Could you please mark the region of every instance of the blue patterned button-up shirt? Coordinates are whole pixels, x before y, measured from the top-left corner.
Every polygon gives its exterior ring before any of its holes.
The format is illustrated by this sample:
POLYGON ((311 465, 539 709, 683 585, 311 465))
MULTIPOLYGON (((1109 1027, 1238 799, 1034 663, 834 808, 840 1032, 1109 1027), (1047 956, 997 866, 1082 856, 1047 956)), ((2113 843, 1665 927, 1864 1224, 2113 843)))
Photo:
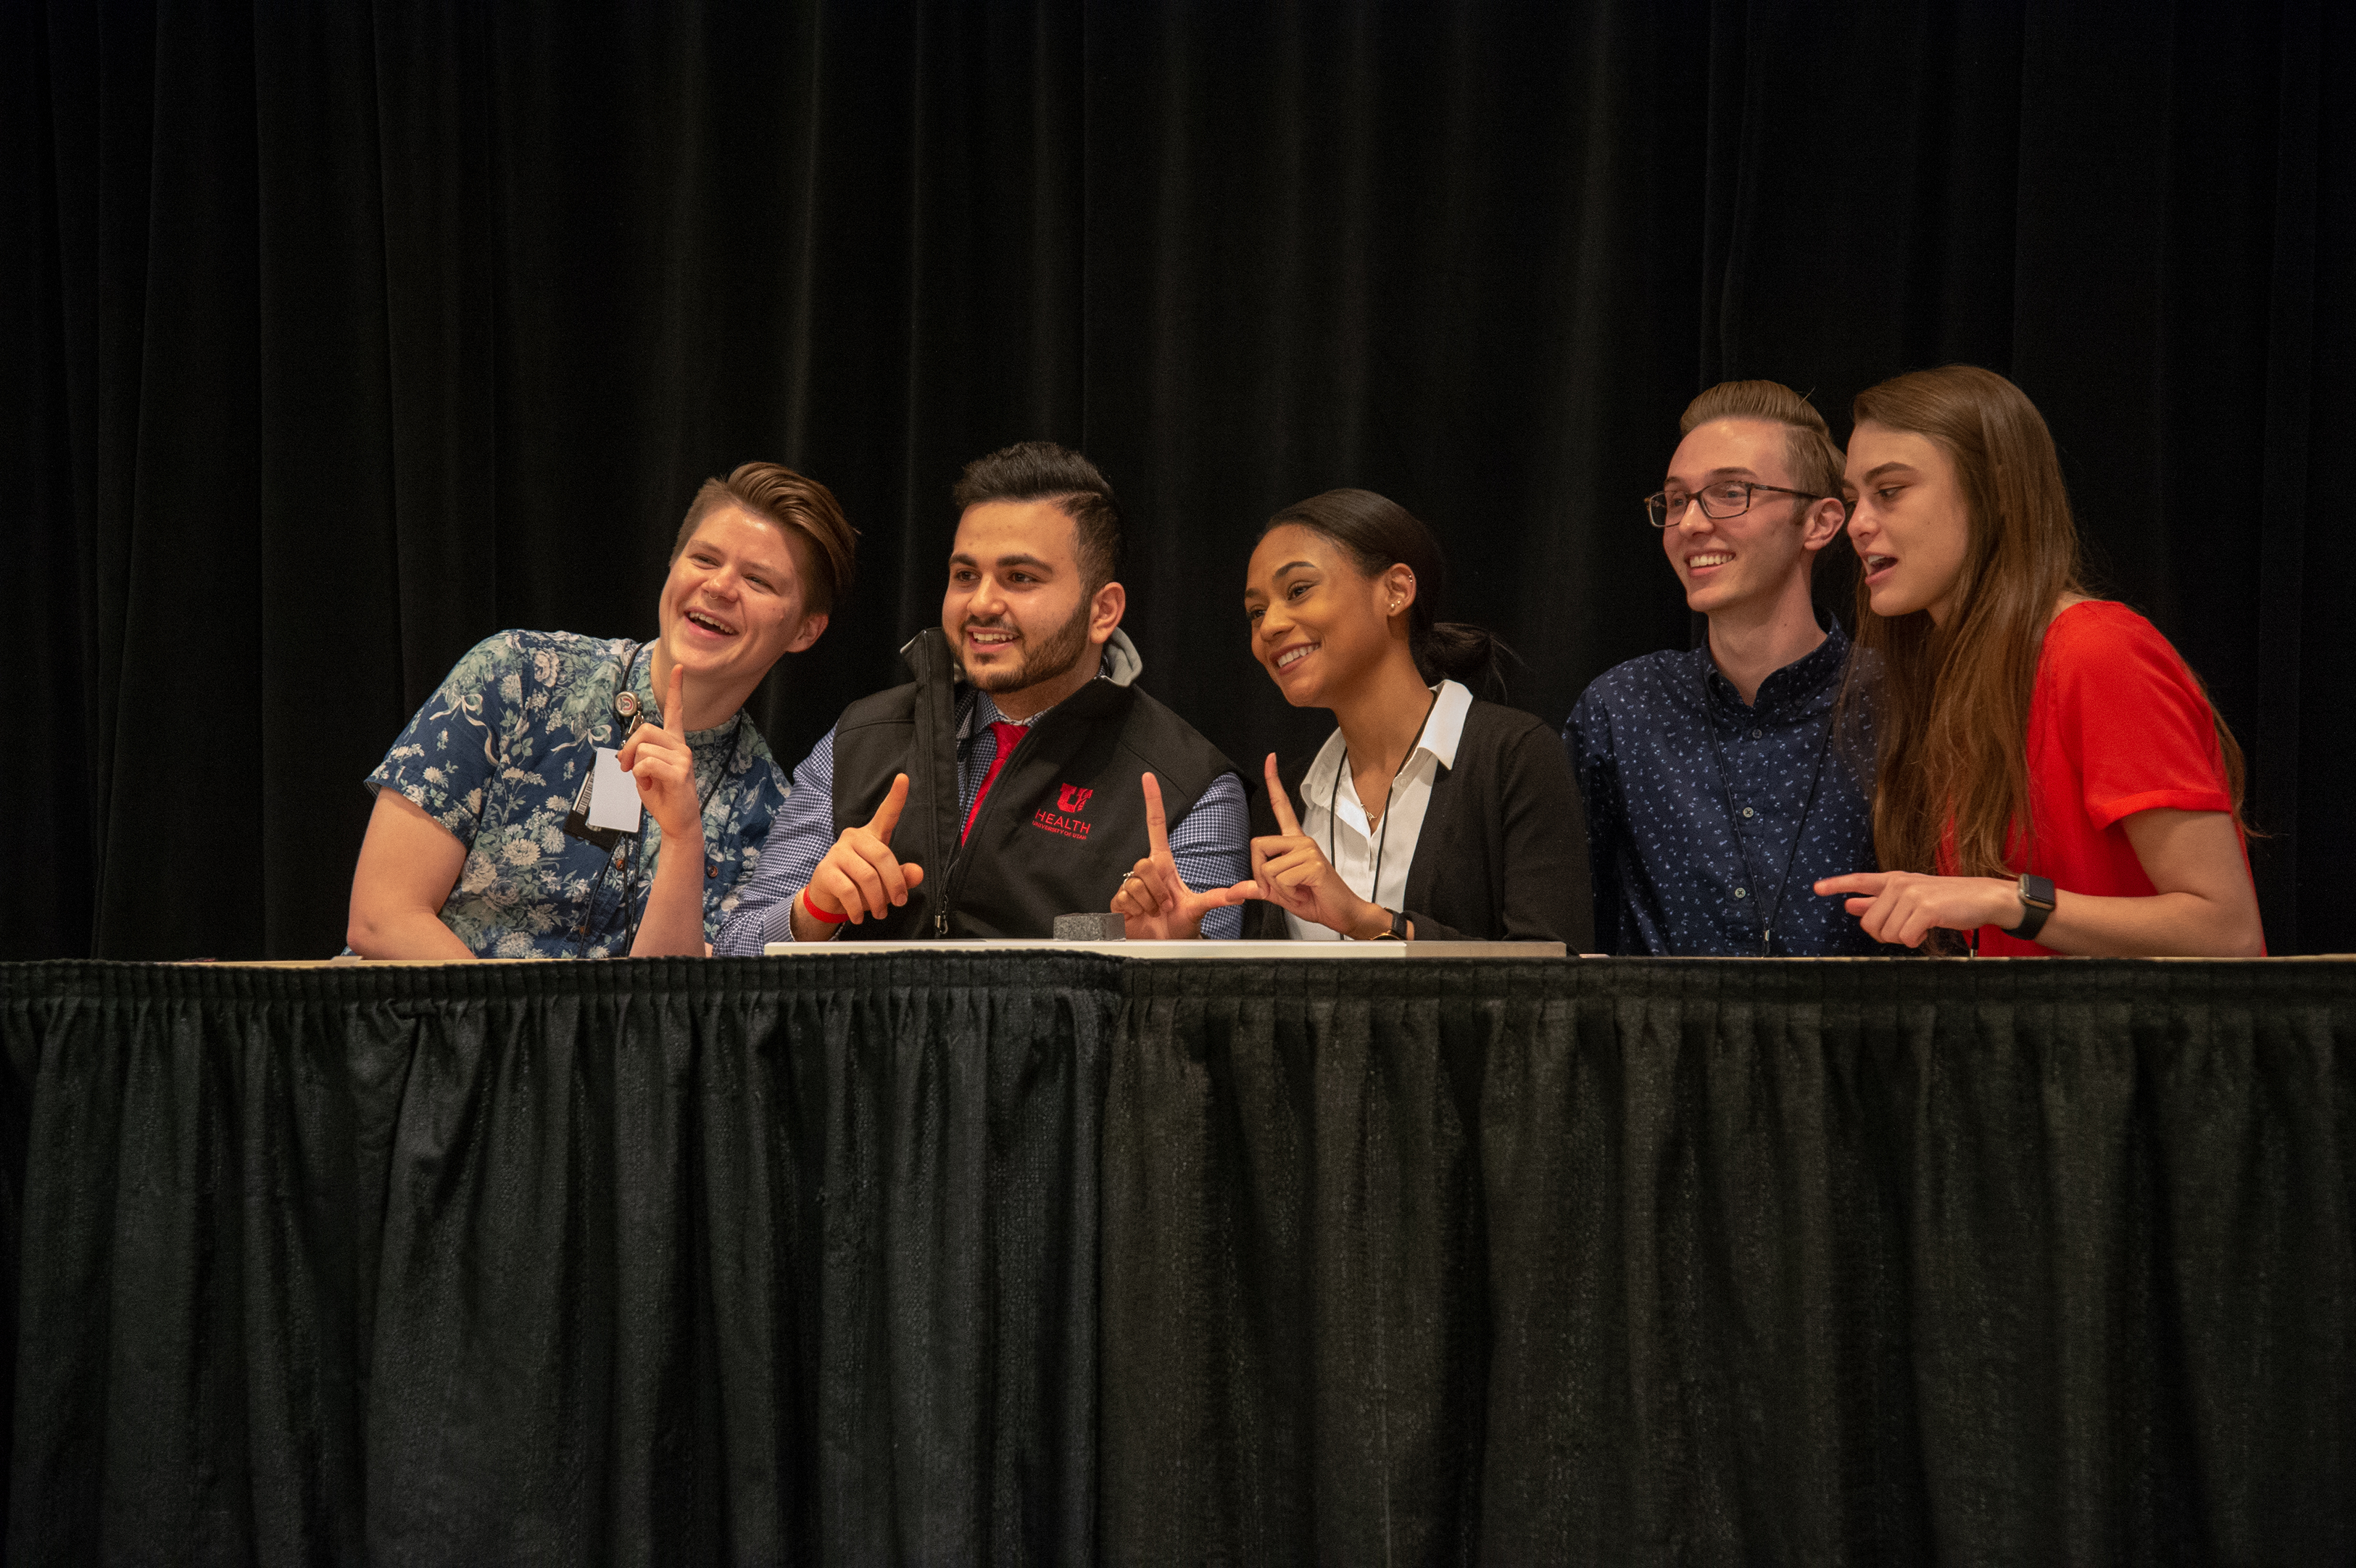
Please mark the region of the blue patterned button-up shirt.
MULTIPOLYGON (((638 834, 608 853, 562 832, 597 746, 620 745, 613 704, 626 670, 646 712, 660 711, 651 686, 651 658, 631 640, 510 629, 487 638, 462 658, 366 780, 372 789, 391 788, 404 794, 468 849, 462 871, 439 914, 445 924, 479 956, 505 958, 595 958, 626 953, 633 924, 642 916, 662 845, 659 824, 647 812, 638 834)), ((689 735, 703 810, 706 939, 712 939, 733 912, 786 797, 783 781, 757 729, 734 721, 689 735)))
POLYGON ((1620 954, 1829 956, 1882 951, 1837 898, 1818 897, 1810 885, 1819 877, 1875 868, 1869 801, 1873 720, 1869 702, 1854 704, 1844 744, 1833 744, 1833 725, 1851 645, 1836 622, 1816 650, 1767 677, 1751 706, 1718 671, 1707 648, 1655 653, 1617 665, 1590 685, 1570 714, 1564 736, 1586 804, 1598 947, 1620 954))

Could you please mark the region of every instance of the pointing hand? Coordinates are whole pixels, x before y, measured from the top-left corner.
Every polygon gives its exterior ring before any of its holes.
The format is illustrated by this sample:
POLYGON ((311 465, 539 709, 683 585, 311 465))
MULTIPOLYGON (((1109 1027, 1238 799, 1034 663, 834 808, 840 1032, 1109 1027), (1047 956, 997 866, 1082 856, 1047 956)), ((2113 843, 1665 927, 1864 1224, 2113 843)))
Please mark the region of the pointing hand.
POLYGON ((1241 903, 1251 895, 1236 887, 1215 887, 1197 893, 1188 887, 1178 872, 1169 846, 1165 811, 1156 776, 1148 771, 1141 776, 1148 832, 1148 854, 1137 862, 1114 896, 1109 908, 1124 916, 1128 937, 1133 940, 1180 940, 1198 937, 1202 919, 1211 910, 1241 903))
POLYGON ((1389 929, 1389 912, 1355 894, 1313 839, 1303 833, 1280 778, 1276 756, 1269 754, 1264 768, 1270 804, 1280 829, 1277 834, 1253 839, 1250 848, 1253 881, 1238 886, 1249 897, 1272 902, 1302 920, 1361 938, 1378 935, 1389 929))
POLYGON ((642 724, 621 748, 617 763, 637 783, 641 801, 655 817, 667 841, 687 843, 701 843, 701 803, 696 787, 694 756, 686 739, 683 667, 673 665, 660 725, 642 724))
POLYGON ((867 824, 844 829, 821 859, 802 896, 823 916, 841 916, 857 925, 870 917, 883 918, 892 908, 905 906, 910 890, 921 886, 924 875, 920 865, 901 862, 891 849, 891 839, 905 807, 910 786, 905 773, 896 775, 889 792, 867 824))

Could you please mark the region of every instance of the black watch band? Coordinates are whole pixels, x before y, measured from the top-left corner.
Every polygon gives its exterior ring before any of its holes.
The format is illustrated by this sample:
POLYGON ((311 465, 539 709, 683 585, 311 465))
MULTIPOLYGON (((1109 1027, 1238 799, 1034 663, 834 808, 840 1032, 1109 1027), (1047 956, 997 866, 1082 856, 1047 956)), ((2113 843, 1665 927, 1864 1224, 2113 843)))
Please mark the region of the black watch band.
POLYGON ((1386 908, 1382 911, 1389 918, 1389 927, 1387 930, 1376 934, 1371 940, 1407 940, 1406 920, 1403 912, 1386 908))
POLYGON ((2023 940, 2034 940, 2054 911, 2056 897, 2054 886, 2049 878, 2025 874, 2019 878, 2018 894, 2023 908, 2023 916, 2019 924, 2006 930, 2006 935, 2023 940))

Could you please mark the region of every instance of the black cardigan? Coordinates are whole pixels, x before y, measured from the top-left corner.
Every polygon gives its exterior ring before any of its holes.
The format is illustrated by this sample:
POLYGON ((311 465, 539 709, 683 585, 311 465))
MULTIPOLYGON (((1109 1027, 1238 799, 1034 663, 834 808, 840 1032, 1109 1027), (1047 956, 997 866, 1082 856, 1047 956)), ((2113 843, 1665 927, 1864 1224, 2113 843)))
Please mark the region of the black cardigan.
MULTIPOLYGON (((1592 949, 1592 904, 1582 802, 1563 744, 1548 725, 1521 711, 1475 699, 1467 713, 1453 767, 1440 769, 1435 779, 1406 885, 1406 914, 1419 940, 1560 940, 1574 953, 1592 949)), ((1248 939, 1282 940, 1290 934, 1280 906, 1255 900, 1247 909, 1244 934, 1248 939)), ((1250 797, 1254 837, 1275 834, 1277 828, 1263 782, 1250 797)), ((1301 804, 1300 785, 1315 756, 1313 752, 1279 772, 1297 809, 1301 804)))

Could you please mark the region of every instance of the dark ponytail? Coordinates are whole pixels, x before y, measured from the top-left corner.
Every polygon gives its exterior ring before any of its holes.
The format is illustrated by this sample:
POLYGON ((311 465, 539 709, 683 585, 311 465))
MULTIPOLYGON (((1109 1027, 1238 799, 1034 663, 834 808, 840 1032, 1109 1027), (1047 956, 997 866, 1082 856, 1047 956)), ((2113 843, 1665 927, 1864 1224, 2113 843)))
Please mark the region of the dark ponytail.
POLYGON ((1485 688, 1495 687, 1494 697, 1503 698, 1505 686, 1503 661, 1512 651, 1487 628, 1469 622, 1440 622, 1433 625, 1415 650, 1419 669, 1429 680, 1435 674, 1457 681, 1480 695, 1492 695, 1485 688))
POLYGON ((1513 657, 1511 650, 1484 628, 1467 623, 1437 621, 1436 613, 1447 585, 1443 553, 1426 524, 1397 503, 1371 490, 1348 489, 1327 491, 1286 508, 1269 521, 1260 537, 1280 527, 1296 524, 1333 542, 1348 553, 1360 571, 1370 577, 1402 563, 1416 575, 1417 594, 1409 608, 1409 645, 1419 673, 1428 683, 1442 678, 1458 681, 1476 695, 1502 701, 1506 692, 1502 662, 1513 657))

